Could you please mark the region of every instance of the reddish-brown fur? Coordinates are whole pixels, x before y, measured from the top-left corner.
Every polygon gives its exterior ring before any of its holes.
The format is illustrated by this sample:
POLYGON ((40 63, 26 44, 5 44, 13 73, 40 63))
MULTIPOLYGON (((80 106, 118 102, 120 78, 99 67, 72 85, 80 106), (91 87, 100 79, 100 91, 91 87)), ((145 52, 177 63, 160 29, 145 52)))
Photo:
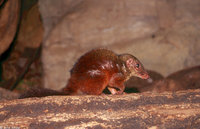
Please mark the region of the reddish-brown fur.
MULTIPOLYGON (((95 49, 91 51, 90 51, 81 57, 80 58, 74 66, 71 71, 71 76, 66 87, 62 90, 65 92, 71 94, 87 94, 100 95, 107 86, 108 86, 109 91, 113 94, 119 94, 123 93, 125 86, 124 88, 124 83, 128 78, 129 80, 129 76, 134 76, 129 74, 132 72, 129 70, 125 61, 120 59, 118 55, 111 51, 106 49, 95 49), (124 72, 124 69, 126 69, 127 72, 124 72)), ((143 75, 142 75, 145 79, 149 77, 148 76, 141 63, 141 71, 143 75)), ((132 59, 137 60, 135 57, 132 59)), ((139 60, 138 63, 140 63, 139 60)))

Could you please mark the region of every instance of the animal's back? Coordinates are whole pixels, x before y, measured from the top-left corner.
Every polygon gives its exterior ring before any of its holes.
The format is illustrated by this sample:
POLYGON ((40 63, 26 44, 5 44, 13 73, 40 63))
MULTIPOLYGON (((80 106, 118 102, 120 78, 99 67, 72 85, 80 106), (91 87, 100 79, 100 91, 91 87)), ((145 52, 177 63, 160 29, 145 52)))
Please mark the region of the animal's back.
POLYGON ((103 66, 101 65, 108 64, 108 62, 113 63, 117 61, 118 59, 117 54, 116 54, 113 52, 109 50, 101 48, 102 49, 96 49, 92 50, 80 57, 76 63, 73 67, 71 71, 71 74, 82 73, 89 72, 87 71, 94 70, 99 69, 99 68, 103 66))

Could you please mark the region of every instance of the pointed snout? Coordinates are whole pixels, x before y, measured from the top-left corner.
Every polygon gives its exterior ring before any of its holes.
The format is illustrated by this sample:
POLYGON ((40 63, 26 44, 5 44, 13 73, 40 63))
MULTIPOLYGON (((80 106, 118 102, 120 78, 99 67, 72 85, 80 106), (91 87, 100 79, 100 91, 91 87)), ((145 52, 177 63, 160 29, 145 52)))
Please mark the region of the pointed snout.
POLYGON ((140 74, 140 78, 145 79, 149 79, 150 77, 148 73, 146 72, 140 74))

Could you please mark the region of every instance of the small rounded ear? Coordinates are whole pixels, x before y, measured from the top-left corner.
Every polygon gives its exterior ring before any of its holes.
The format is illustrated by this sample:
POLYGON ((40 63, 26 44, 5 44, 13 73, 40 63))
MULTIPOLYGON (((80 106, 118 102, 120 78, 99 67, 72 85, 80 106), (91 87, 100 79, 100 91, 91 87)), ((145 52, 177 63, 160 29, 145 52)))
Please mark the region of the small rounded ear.
POLYGON ((134 62, 132 58, 129 58, 126 62, 127 67, 129 67, 133 66, 134 62))

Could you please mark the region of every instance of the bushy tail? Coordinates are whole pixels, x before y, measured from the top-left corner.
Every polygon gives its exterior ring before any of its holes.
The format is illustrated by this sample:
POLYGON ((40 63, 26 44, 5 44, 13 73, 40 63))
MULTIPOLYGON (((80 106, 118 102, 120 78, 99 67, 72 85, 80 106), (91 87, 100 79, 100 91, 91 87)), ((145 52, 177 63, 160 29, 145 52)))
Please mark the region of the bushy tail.
POLYGON ((31 89, 30 89, 21 95, 20 95, 19 99, 27 98, 36 97, 43 97, 50 96, 54 96, 59 95, 57 96, 62 95, 70 95, 70 93, 66 91, 57 91, 49 89, 43 88, 33 88, 31 89))

